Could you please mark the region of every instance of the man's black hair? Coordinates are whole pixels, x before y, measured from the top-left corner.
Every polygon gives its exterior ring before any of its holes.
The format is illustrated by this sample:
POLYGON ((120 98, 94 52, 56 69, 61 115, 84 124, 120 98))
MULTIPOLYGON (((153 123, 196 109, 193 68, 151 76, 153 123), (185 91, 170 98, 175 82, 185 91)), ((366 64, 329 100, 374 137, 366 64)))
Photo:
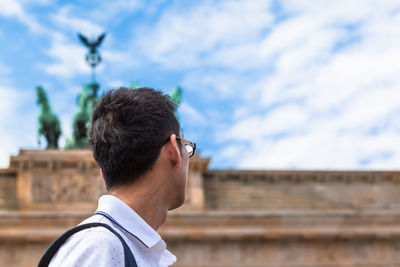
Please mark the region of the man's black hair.
POLYGON ((135 90, 124 88, 118 88, 120 89, 108 91, 96 106, 93 111, 91 126, 89 133, 89 145, 93 151, 94 157, 101 169, 103 173, 106 185, 108 190, 115 186, 127 184, 133 182, 152 168, 159 155, 161 147, 171 134, 174 133, 179 136, 179 124, 175 116, 176 106, 168 97, 160 92, 150 88, 140 88, 135 90))

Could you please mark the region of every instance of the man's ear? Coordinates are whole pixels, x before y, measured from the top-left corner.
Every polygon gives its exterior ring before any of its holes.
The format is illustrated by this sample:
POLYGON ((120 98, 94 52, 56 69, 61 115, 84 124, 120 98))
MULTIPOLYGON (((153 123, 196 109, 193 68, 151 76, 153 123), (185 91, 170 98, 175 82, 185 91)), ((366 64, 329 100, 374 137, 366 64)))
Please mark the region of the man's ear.
POLYGON ((103 180, 105 180, 104 177, 104 175, 101 169, 100 170, 100 174, 103 180))
POLYGON ((179 167, 181 163, 181 156, 179 144, 177 142, 176 135, 171 133, 169 142, 167 143, 165 147, 168 159, 169 159, 173 166, 175 166, 179 167))

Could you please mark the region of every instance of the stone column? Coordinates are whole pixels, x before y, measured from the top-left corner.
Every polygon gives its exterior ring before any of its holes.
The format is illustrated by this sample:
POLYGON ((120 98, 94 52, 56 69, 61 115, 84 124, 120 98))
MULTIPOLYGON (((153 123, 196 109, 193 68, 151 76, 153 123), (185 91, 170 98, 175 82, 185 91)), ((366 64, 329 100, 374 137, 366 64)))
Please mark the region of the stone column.
POLYGON ((197 151, 194 156, 190 160, 189 171, 189 175, 185 203, 179 210, 192 211, 204 210, 205 204, 204 190, 203 183, 203 173, 208 169, 208 165, 210 161, 210 158, 201 158, 199 153, 197 151))

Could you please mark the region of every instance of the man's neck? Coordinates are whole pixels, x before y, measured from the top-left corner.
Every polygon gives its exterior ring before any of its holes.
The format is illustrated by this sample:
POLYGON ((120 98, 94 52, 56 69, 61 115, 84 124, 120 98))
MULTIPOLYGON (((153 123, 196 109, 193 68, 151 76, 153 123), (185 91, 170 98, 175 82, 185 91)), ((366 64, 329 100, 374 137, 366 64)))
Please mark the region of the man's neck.
POLYGON ((153 229, 157 230, 166 220, 168 211, 168 207, 165 202, 163 187, 157 185, 151 186, 147 185, 150 179, 143 178, 137 181, 132 184, 115 188, 110 191, 110 194, 117 197, 125 203, 131 208, 149 224, 153 229), (146 181, 146 184, 142 181, 146 181))

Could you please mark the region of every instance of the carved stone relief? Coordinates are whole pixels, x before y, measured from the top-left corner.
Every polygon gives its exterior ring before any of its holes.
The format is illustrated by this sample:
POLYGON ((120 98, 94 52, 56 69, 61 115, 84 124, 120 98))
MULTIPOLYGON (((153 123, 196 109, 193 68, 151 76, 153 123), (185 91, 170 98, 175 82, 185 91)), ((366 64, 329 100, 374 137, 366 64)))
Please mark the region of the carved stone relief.
POLYGON ((54 202, 54 186, 51 178, 49 175, 39 174, 34 174, 32 178, 32 201, 36 203, 43 203, 54 202))
POLYGON ((32 201, 35 203, 49 203, 54 202, 58 203, 81 202, 96 202, 99 196, 103 193, 101 184, 102 182, 99 177, 93 175, 83 176, 84 175, 70 173, 70 174, 47 175, 39 174, 33 175, 32 179, 32 201))

